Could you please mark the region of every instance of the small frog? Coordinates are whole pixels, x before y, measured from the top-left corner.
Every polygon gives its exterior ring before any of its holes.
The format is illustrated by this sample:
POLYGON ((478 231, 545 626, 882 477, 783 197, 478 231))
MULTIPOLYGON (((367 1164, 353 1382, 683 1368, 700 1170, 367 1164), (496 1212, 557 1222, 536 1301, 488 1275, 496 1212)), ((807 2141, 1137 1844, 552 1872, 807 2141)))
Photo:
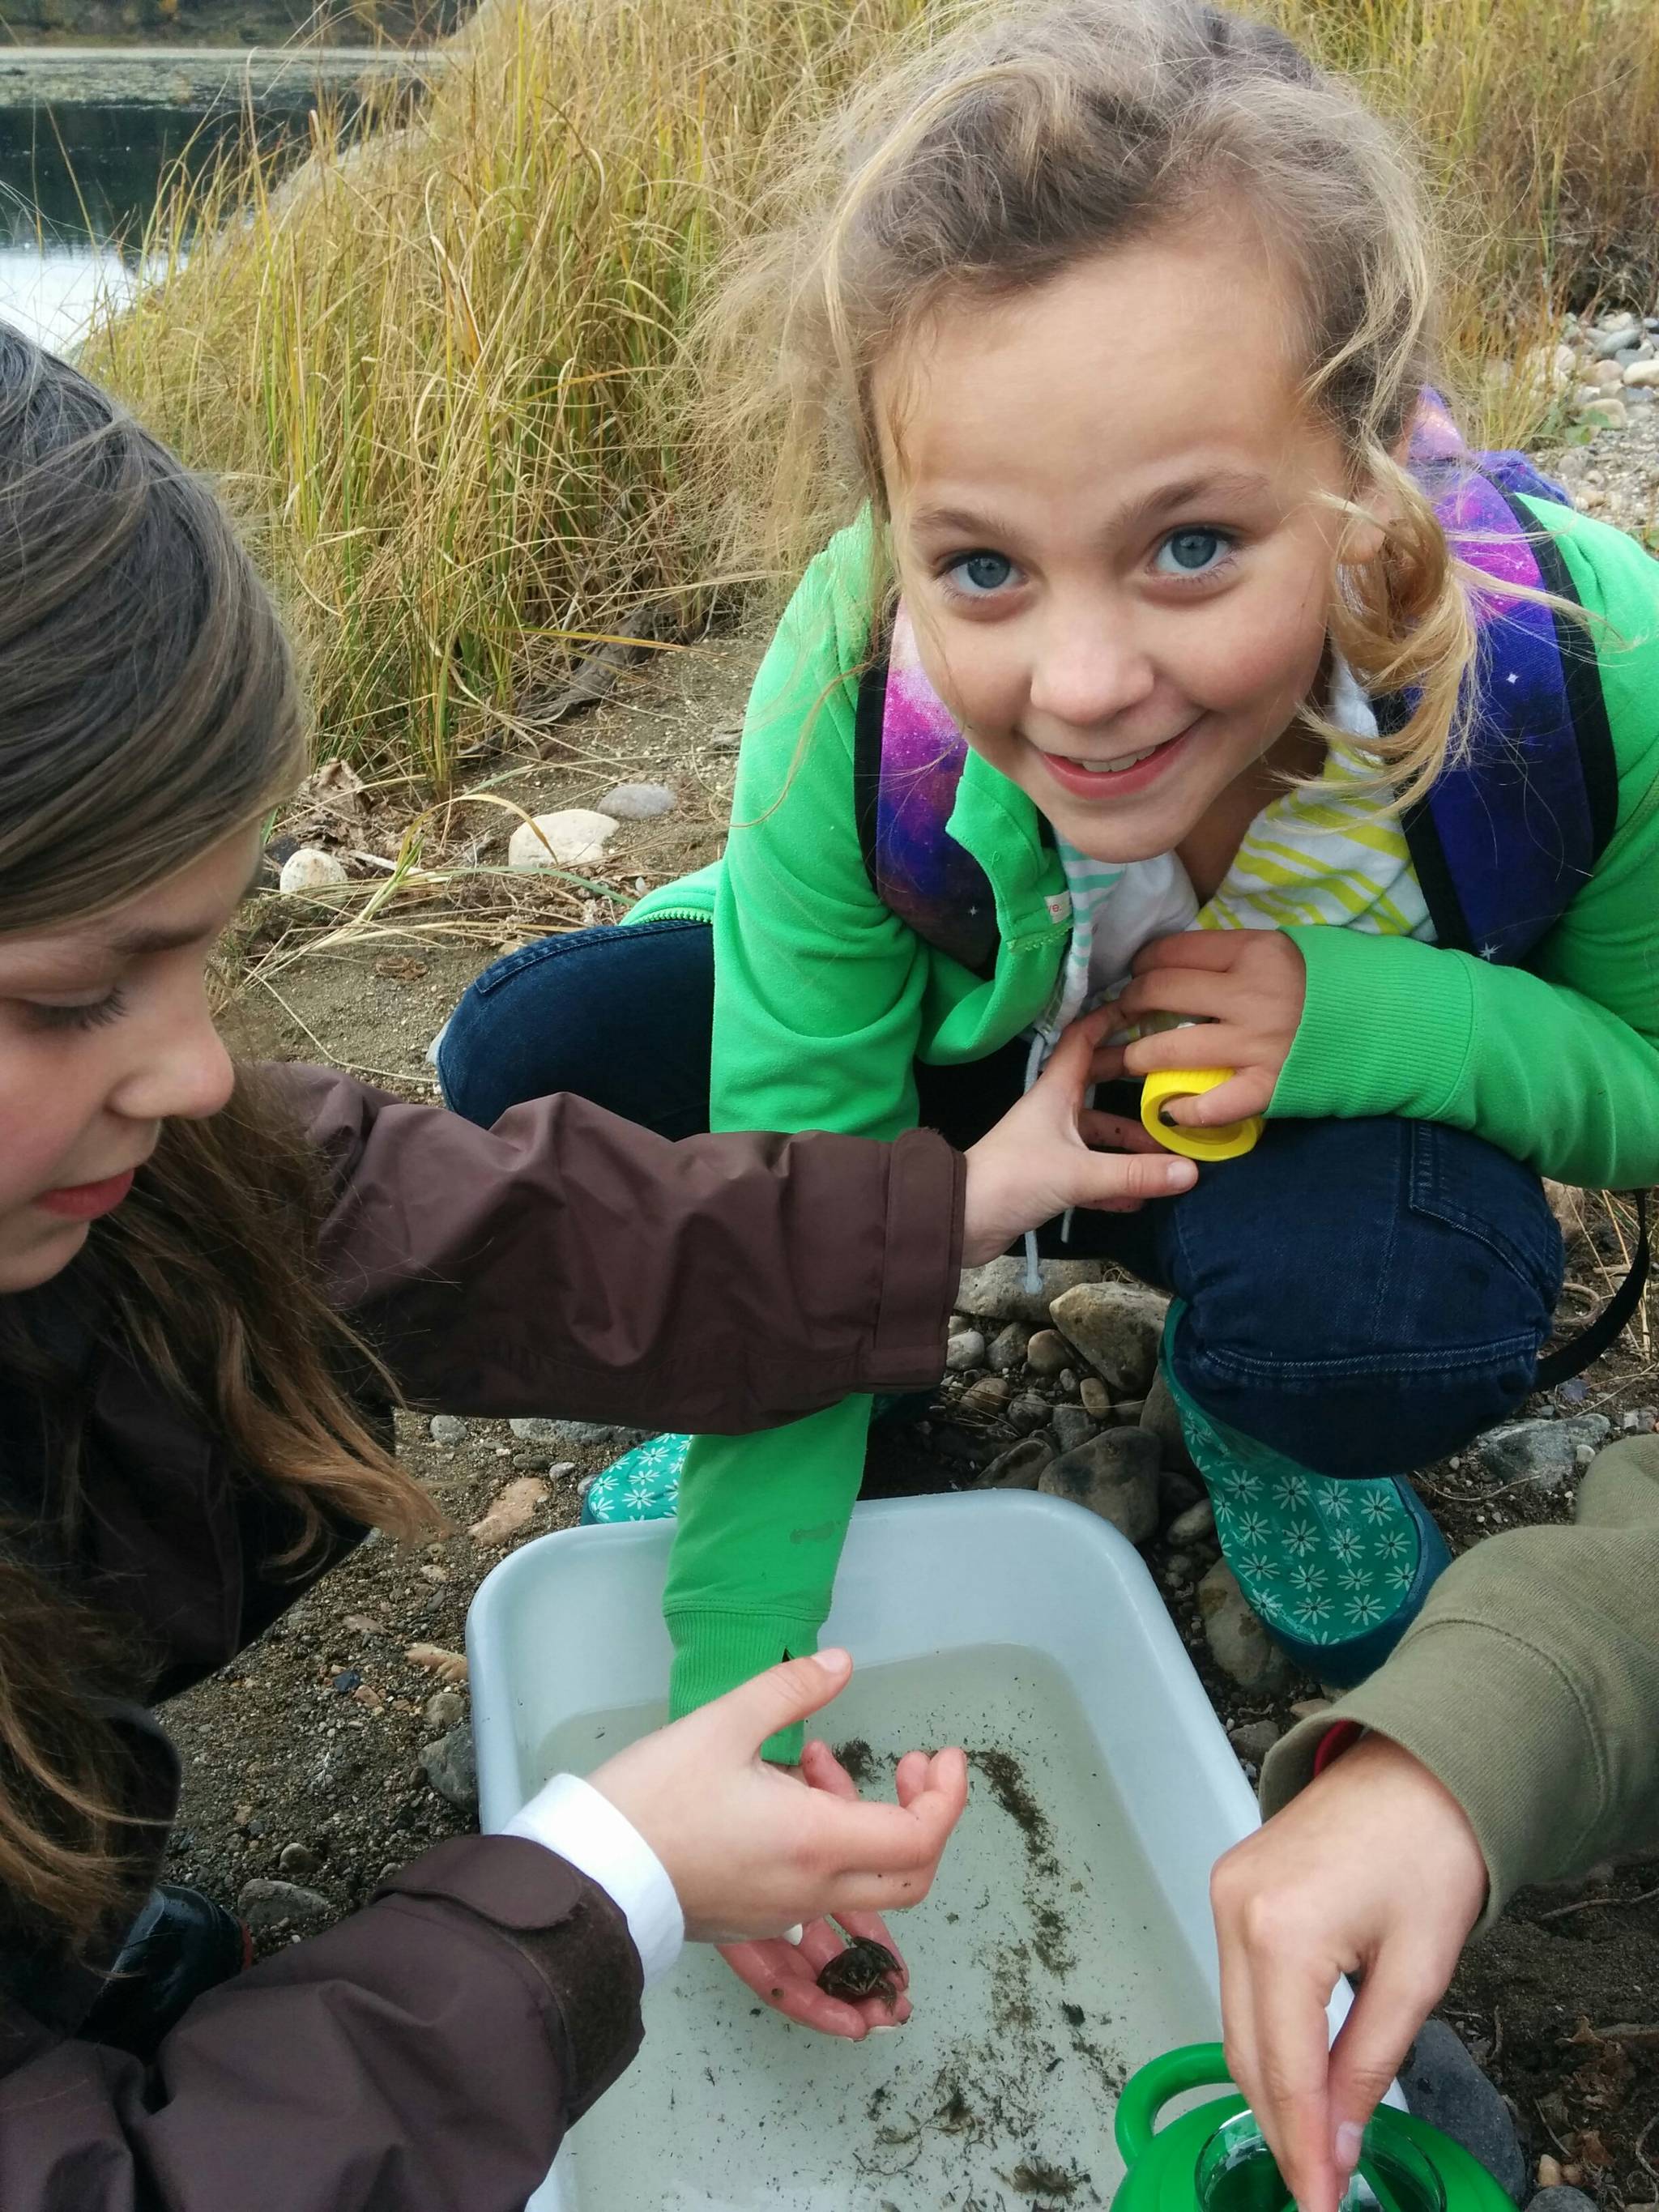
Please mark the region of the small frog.
POLYGON ((881 1996, 891 2010, 900 1992, 896 1978, 902 1970, 898 1959, 884 1945, 869 1938, 857 1938, 826 1963, 817 1976, 817 1986, 834 1997, 851 2002, 872 1996, 881 1996))

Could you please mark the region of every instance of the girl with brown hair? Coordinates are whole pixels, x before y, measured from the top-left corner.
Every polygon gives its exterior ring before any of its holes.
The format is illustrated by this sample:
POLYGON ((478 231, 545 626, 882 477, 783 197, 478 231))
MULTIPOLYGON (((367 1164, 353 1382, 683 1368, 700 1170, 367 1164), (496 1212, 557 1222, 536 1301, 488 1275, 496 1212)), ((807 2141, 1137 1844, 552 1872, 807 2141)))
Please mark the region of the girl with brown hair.
POLYGON ((210 492, 82 377, 0 327, 0 2203, 10 2212, 154 2204, 197 2212, 517 2208, 547 2170, 560 2134, 632 2056, 642 1976, 663 1971, 682 1936, 763 1936, 830 1913, 855 1936, 925 1893, 967 1790, 960 1753, 908 1756, 895 1805, 864 1805, 822 1745, 788 1778, 761 1765, 759 1743, 826 1703, 848 1676, 845 1655, 799 1659, 579 1781, 556 1778, 500 1837, 456 1838, 403 1870, 363 1912, 241 1975, 241 1931, 209 1899, 155 1886, 178 1795, 178 1761, 149 1708, 229 1660, 371 1528, 418 1533, 436 1516, 389 1449, 393 1403, 749 1429, 861 1389, 921 1387, 938 1376, 960 1258, 985 1258, 1057 1202, 1122 1201, 1154 1164, 1090 1152, 1077 1124, 1091 1040, 1080 1032, 1057 1081, 964 1161, 940 1139, 716 1137, 676 1146, 570 1098, 526 1104, 488 1132, 313 1068, 234 1069, 209 1018, 205 968, 258 861, 261 821, 301 771, 304 727, 288 654, 269 600, 210 492))

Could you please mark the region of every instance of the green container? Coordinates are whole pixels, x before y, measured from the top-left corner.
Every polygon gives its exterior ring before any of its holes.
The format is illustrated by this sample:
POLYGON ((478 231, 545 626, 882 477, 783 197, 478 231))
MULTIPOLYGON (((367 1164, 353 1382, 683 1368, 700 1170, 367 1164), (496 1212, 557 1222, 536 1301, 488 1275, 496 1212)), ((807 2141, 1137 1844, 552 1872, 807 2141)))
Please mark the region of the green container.
MULTIPOLYGON (((1237 2092, 1207 2101, 1158 2129, 1157 2118, 1167 2102, 1198 2087, 1229 2085, 1231 2079, 1219 2044, 1180 2048, 1143 2066, 1127 2084, 1118 2104, 1115 2134, 1127 2172, 1113 2200, 1113 2212, 1292 2212, 1291 2196, 1255 2118, 1237 2092)), ((1341 2212, 1515 2212, 1506 2191, 1467 2150, 1427 2124, 1388 2106, 1378 2108, 1364 2134, 1359 2163, 1341 2212)))

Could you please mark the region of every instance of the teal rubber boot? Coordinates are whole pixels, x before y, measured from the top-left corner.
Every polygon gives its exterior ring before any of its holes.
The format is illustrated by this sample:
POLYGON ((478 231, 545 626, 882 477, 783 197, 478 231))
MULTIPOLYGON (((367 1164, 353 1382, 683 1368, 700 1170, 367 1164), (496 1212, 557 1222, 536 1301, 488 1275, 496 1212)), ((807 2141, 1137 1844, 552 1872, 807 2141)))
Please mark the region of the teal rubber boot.
POLYGON ((1210 1495, 1222 1553, 1250 1607, 1276 1642, 1298 1666, 1323 1683, 1344 1689, 1358 1685, 1383 1663, 1419 1612, 1450 1559, 1439 1528, 1404 1479, 1340 1480, 1322 1476, 1206 1413, 1176 1382, 1171 1356, 1174 1333, 1185 1308, 1178 1302, 1170 1309, 1161 1362, 1190 1453, 1210 1495))

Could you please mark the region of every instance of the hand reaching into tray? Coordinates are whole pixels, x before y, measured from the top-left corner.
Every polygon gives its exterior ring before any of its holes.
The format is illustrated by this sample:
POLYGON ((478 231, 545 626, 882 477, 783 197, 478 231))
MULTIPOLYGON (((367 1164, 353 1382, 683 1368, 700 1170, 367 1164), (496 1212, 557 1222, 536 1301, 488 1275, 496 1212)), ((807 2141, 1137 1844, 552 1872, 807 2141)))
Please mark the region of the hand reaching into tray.
POLYGON ((905 1971, 878 1913, 917 1904, 928 1892, 947 1841, 967 1802, 967 1765, 960 1749, 908 1753, 896 1769, 897 1805, 866 1803, 826 1744, 808 1742, 799 1771, 764 1763, 759 1748, 772 1735, 813 1714, 844 1689, 853 1668, 848 1653, 832 1650, 782 1664, 610 1759, 589 1778, 651 1845, 675 1886, 690 1938, 715 1943, 761 2002, 821 2032, 854 2039, 909 2017, 905 1971), (820 1988, 817 1977, 844 1947, 836 1926, 853 1939, 885 1947, 896 1962, 890 1973, 867 1954, 874 1993, 850 2002, 820 1988))

